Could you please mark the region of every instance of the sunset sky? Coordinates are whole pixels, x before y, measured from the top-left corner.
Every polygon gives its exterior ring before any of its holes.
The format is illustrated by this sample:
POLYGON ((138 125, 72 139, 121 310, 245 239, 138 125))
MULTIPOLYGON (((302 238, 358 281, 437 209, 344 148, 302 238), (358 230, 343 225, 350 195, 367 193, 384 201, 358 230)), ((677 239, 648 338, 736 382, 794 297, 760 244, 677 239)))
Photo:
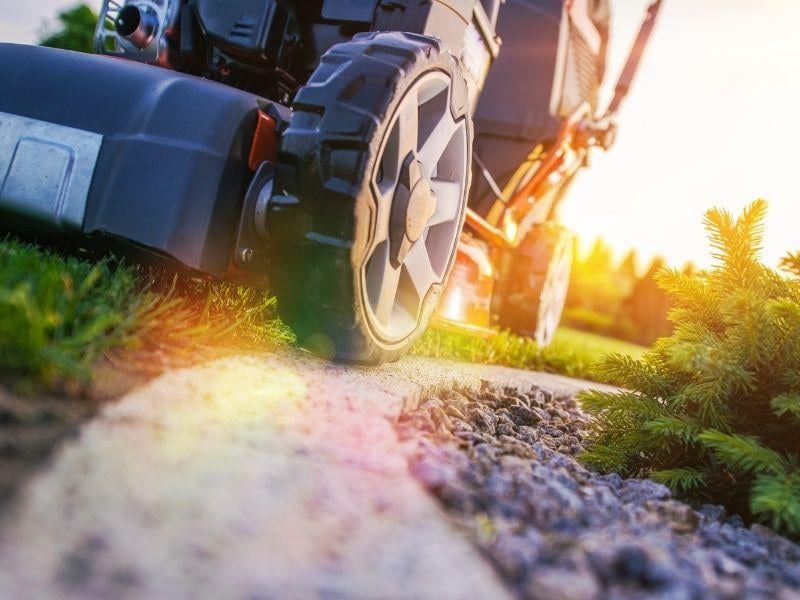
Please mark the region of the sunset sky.
MULTIPOLYGON (((597 154, 591 169, 581 175, 565 204, 561 217, 587 241, 600 234, 619 250, 635 246, 644 256, 660 253, 677 267, 687 260, 708 265, 708 252, 701 220, 706 207, 721 206, 736 212, 759 195, 770 201, 764 257, 772 265, 788 250, 800 249, 800 119, 796 118, 800 102, 800 0, 665 0, 660 22, 628 102, 623 106, 618 142, 608 155, 597 154)), ((616 63, 621 63, 646 0, 617 0, 616 63)))
MULTIPOLYGON (((676 267, 688 260, 708 265, 708 253, 701 221, 705 208, 721 205, 735 212, 757 196, 771 201, 764 258, 773 265, 786 250, 800 249, 800 119, 796 116, 800 101, 800 0, 665 0, 662 17, 637 81, 621 116, 618 143, 608 155, 596 154, 591 169, 581 175, 563 208, 562 219, 588 244, 600 234, 620 253, 633 246, 645 257, 661 253, 676 267)), ((2 0, 3 10, 0 19, 0 41, 33 42, 43 21, 74 2, 59 0, 24 2, 2 0)), ((614 0, 616 15, 612 64, 621 65, 648 0, 614 0)))

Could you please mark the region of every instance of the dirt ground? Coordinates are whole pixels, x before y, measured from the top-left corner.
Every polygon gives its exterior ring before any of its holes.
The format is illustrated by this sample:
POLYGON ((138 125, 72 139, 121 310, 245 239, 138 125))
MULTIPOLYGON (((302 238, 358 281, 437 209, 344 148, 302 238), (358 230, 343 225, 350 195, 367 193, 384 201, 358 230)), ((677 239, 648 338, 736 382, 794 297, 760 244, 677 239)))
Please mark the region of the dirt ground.
POLYGON ((53 396, 39 397, 19 397, 4 388, 0 387, 0 511, 10 501, 16 491, 29 476, 44 465, 53 451, 62 441, 78 434, 80 424, 95 414, 99 405, 98 401, 85 398, 73 399, 53 396))
POLYGON ((79 435, 82 424, 92 419, 103 405, 141 385, 157 374, 121 369, 107 361, 97 363, 95 382, 85 387, 65 386, 54 392, 12 391, 13 385, 0 383, 0 513, 32 474, 45 467, 53 452, 63 443, 79 435))

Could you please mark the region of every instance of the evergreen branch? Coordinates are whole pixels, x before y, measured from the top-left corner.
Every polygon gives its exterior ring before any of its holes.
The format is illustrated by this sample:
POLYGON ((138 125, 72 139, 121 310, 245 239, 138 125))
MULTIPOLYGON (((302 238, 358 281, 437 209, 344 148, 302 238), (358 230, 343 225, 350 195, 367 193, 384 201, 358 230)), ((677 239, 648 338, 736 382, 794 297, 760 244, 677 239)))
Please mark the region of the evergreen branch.
POLYGON ((800 302, 794 299, 785 297, 772 299, 767 301, 765 307, 768 313, 773 319, 785 321, 793 328, 800 326, 800 302))
POLYGON ((789 474, 784 472, 775 474, 759 476, 752 487, 750 506, 752 513, 769 521, 772 527, 778 530, 784 530, 794 535, 800 534, 800 476, 796 473, 789 474))
POLYGON ((605 381, 617 381, 623 387, 637 390, 650 397, 661 398, 669 396, 675 393, 675 387, 658 366, 644 359, 636 359, 628 355, 614 354, 608 354, 593 365, 593 372, 605 381))
POLYGON ((608 392, 596 390, 590 390, 579 394, 578 399, 582 409, 596 416, 614 414, 623 414, 629 419, 641 421, 654 418, 663 413, 665 409, 658 401, 635 392, 622 391, 616 392, 608 392))
POLYGON ((800 394, 794 393, 785 393, 774 397, 770 400, 770 405, 775 415, 781 417, 788 414, 800 423, 800 394))
POLYGON ((687 493, 708 484, 701 472, 692 468, 673 468, 654 471, 649 474, 650 478, 659 483, 665 485, 675 492, 687 493))
POLYGON ((800 276, 800 251, 789 253, 781 259, 780 266, 782 269, 797 276, 800 276))
POLYGON ((715 430, 710 429, 705 431, 698 436, 699 441, 712 451, 719 461, 725 464, 730 468, 748 474, 758 475, 763 474, 778 474, 784 471, 786 466, 785 460, 776 452, 762 445, 760 441, 754 437, 734 434, 728 434, 715 430))
MULTIPOLYGON (((800 369, 797 365, 793 365, 794 368, 788 372, 783 373, 780 377, 781 384, 787 388, 794 389, 800 388, 800 369)), ((800 356, 800 349, 794 351, 800 356)))
POLYGON ((748 279, 752 269, 758 265, 758 260, 763 240, 764 227, 763 223, 766 215, 767 205, 765 200, 756 200, 745 208, 741 216, 735 220, 728 211, 721 209, 712 209, 707 211, 704 222, 712 248, 717 251, 711 253, 721 264, 723 268, 717 270, 715 279, 726 288, 735 288, 748 279))
POLYGON ((601 471, 612 471, 625 475, 629 475, 628 458, 628 454, 618 448, 606 445, 596 444, 581 453, 581 459, 584 463, 593 467, 601 471))
POLYGON ((662 416, 647 422, 643 425, 643 429, 649 433, 664 438, 673 438, 678 440, 685 445, 696 442, 701 431, 699 423, 689 416, 671 415, 667 416, 662 416))
POLYGON ((719 320, 718 295, 703 275, 685 273, 676 269, 664 269, 655 276, 657 284, 667 293, 671 300, 672 306, 668 316, 674 322, 678 324, 689 321, 700 322, 710 328, 718 328, 719 320))

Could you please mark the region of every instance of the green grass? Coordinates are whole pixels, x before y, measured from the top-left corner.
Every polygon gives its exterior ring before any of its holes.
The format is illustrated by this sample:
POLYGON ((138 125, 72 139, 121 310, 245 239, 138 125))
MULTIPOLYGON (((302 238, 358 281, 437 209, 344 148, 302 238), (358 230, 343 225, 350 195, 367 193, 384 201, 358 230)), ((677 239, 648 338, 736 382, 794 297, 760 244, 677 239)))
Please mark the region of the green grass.
POLYGON ((632 343, 592 333, 585 332, 566 327, 560 327, 556 334, 554 344, 564 347, 568 346, 595 360, 599 359, 607 354, 614 353, 630 356, 638 359, 648 348, 632 343))
POLYGON ((240 344, 283 344, 293 341, 293 334, 275 317, 275 301, 249 288, 228 284, 199 282, 177 277, 165 279, 109 258, 92 263, 75 257, 66 257, 10 238, 0 239, 0 371, 17 384, 26 387, 50 386, 66 380, 88 381, 91 377, 92 365, 105 353, 127 349, 140 351, 138 357, 168 353, 174 356, 195 352, 199 346, 225 341, 240 344))
POLYGON ((429 331, 415 344, 412 353, 420 355, 550 372, 614 384, 619 382, 598 376, 593 369, 594 363, 608 353, 614 352, 639 357, 646 348, 634 344, 566 328, 559 329, 552 344, 542 350, 530 339, 503 332, 491 337, 482 338, 433 328, 429 331))
MULTIPOLYGON (((230 284, 204 282, 147 271, 108 258, 93 262, 73 256, 65 256, 10 238, 0 239, 0 373, 19 386, 37 388, 57 385, 66 381, 89 382, 93 367, 102 356, 149 370, 158 357, 169 357, 173 364, 190 363, 203 356, 203 348, 261 348, 294 343, 293 333, 277 318, 274 299, 247 287, 230 284)), ((548 371, 583 378, 593 378, 592 364, 606 353, 615 352, 638 357, 644 349, 638 346, 562 327, 551 346, 541 350, 530 340, 504 332, 487 339, 432 329, 413 347, 414 354, 548 371)))

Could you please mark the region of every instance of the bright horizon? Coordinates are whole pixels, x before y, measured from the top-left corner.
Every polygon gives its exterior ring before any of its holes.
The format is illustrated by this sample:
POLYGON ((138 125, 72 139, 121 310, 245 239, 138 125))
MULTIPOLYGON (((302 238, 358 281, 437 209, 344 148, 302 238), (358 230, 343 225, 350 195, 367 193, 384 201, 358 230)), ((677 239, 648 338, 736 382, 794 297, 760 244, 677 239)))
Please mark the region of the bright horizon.
MULTIPOLYGON (((594 153, 591 169, 580 174, 561 211, 562 220, 580 237, 584 251, 601 235, 619 257, 633 247, 643 263, 658 254, 666 258, 669 264, 677 267, 688 261, 707 267, 710 260, 701 219, 705 210, 716 205, 736 213, 759 196, 771 203, 766 225, 764 260, 773 266, 785 252, 799 249, 800 187, 793 160, 800 133, 800 120, 792 117, 800 100, 800 1, 789 0, 664 0, 661 18, 632 91, 622 111, 618 143, 608 154, 594 153)), ((54 17, 57 11, 76 3, 69 0, 40 0, 36 3, 6 2, 0 21, 0 40, 34 43, 43 22, 54 17)), ((621 65, 648 0, 612 0, 616 15, 612 44, 612 71, 621 65)), ((612 73, 607 83, 613 85, 616 74, 612 73)), ((87 2, 97 9, 99 0, 87 2)))
MULTIPOLYGON (((702 224, 703 212, 716 205, 735 213, 760 196, 769 201, 763 259, 773 267, 786 252, 800 249, 800 180, 794 162, 800 137, 800 121, 793 115, 800 103, 800 2, 793 0, 664 0, 661 17, 638 76, 620 117, 618 143, 608 154, 596 153, 591 168, 580 174, 561 211, 562 220, 580 236, 584 251, 601 235, 620 256, 629 248, 635 248, 643 262, 654 255, 663 255, 672 266, 679 267, 690 260, 702 267, 710 264, 710 254, 702 224)), ((613 64, 620 66, 648 0, 614 0, 617 17, 613 64)))

